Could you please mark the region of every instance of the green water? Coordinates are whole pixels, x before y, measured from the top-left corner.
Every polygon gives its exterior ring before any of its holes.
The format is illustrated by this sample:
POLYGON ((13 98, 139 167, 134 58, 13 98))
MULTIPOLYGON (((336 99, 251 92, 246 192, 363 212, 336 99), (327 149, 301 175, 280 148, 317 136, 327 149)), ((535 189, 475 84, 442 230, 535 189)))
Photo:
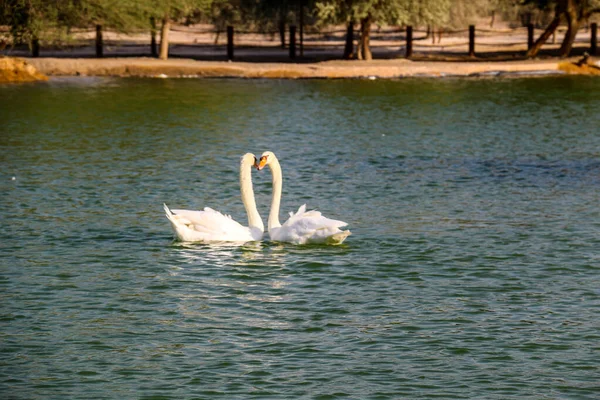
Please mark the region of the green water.
MULTIPOLYGON (((360 81, 174 80, 64 79, 23 86, 0 86, 0 311, 0 397, 10 399, 265 399, 597 399, 600 386, 600 80, 577 76, 520 79, 360 81), (281 160, 284 176, 282 215, 305 203, 332 218, 347 221, 353 234, 342 246, 294 246, 263 241, 237 246, 175 244, 161 204, 196 210, 208 205, 245 222, 238 184, 239 156, 248 151, 258 154, 272 149, 281 160)), ((271 188, 269 171, 254 172, 253 177, 260 212, 266 222, 271 188)))

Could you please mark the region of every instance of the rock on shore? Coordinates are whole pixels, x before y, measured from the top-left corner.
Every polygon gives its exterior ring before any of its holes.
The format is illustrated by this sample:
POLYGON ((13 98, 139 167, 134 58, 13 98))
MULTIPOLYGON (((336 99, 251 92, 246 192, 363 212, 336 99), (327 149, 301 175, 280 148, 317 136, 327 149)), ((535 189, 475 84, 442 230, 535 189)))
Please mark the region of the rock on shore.
POLYGON ((577 61, 573 62, 566 61, 559 63, 559 70, 563 71, 569 74, 586 75, 595 75, 600 76, 600 61, 595 62, 589 55, 590 54, 585 53, 584 57, 577 61))
POLYGON ((0 57, 0 83, 16 83, 23 82, 42 81, 49 80, 47 76, 41 73, 33 66, 22 59, 10 57, 0 57))

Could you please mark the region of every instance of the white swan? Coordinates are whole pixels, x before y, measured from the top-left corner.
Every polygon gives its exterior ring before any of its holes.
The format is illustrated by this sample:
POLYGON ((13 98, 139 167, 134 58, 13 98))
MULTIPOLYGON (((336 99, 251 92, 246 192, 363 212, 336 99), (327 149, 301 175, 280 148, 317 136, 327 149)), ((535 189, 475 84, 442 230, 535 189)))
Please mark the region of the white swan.
POLYGON ((320 212, 312 210, 306 212, 306 205, 302 205, 296 213, 290 212, 290 217, 282 226, 279 220, 279 216, 280 202, 282 190, 282 171, 278 160, 272 152, 268 151, 263 153, 257 166, 258 171, 269 165, 272 175, 272 180, 273 190, 271 208, 268 220, 268 230, 271 240, 296 244, 320 243, 331 244, 340 244, 352 233, 348 230, 341 230, 340 228, 346 226, 346 222, 335 220, 322 216, 320 212))
POLYGON ((180 210, 171 210, 164 204, 165 213, 171 224, 177 239, 184 242, 197 242, 230 241, 237 242, 258 241, 262 239, 264 231, 264 225, 256 207, 251 176, 252 167, 257 165, 256 158, 253 154, 247 153, 241 158, 240 167, 240 184, 242 200, 248 216, 248 228, 232 219, 230 215, 225 215, 208 207, 202 211, 180 210))

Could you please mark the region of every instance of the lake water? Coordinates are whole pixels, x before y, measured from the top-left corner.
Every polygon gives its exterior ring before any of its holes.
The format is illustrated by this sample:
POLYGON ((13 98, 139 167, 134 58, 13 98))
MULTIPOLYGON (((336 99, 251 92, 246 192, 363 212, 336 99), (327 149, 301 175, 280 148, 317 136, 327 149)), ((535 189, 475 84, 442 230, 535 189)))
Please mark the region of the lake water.
MULTIPOLYGON (((581 77, 548 77, 520 79, 438 79, 301 81, 232 80, 54 79, 47 83, 0 87, 0 249, 0 397, 8 399, 251 399, 597 399, 600 392, 600 79, 581 77), (237 245, 176 244, 161 205, 195 210, 209 205, 246 223, 238 185, 238 158, 247 151, 259 154, 268 149, 277 153, 284 171, 282 215, 305 203, 330 217, 347 221, 352 234, 342 246, 295 246, 267 241, 237 245)), ((252 172, 260 211, 266 223, 270 198, 270 171, 252 172)))

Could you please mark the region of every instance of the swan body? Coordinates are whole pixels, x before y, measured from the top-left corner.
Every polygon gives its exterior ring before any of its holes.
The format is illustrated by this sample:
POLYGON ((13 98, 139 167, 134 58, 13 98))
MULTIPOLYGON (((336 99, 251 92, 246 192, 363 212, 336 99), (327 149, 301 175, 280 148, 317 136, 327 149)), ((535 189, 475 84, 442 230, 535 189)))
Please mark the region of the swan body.
POLYGON ((207 207, 200 211, 175 209, 171 210, 165 205, 163 205, 167 217, 170 221, 176 237, 179 241, 186 242, 196 242, 229 241, 238 242, 257 241, 262 239, 263 232, 258 229, 253 229, 246 227, 234 220, 229 216, 207 207))
POLYGON ((331 219, 323 216, 320 212, 314 210, 306 211, 306 205, 302 205, 296 213, 290 212, 290 218, 282 225, 279 221, 279 214, 282 186, 282 171, 278 160, 272 152, 268 151, 263 153, 258 164, 257 169, 261 169, 268 165, 272 174, 273 189, 271 209, 268 220, 268 230, 271 240, 296 244, 308 244, 312 243, 327 244, 340 244, 352 233, 348 230, 341 230, 340 228, 347 226, 346 222, 331 219))
POLYGON ((254 154, 248 153, 242 157, 240 164, 240 184, 243 204, 248 215, 248 227, 244 226, 226 215, 206 206, 202 211, 170 209, 166 204, 163 205, 166 216, 170 222, 177 239, 184 242, 207 242, 224 241, 237 242, 258 241, 262 239, 264 231, 264 225, 256 207, 251 178, 251 169, 257 163, 254 154))
POLYGON ((297 244, 318 243, 327 244, 340 244, 352 233, 347 230, 339 230, 348 224, 342 221, 334 220, 323 216, 320 212, 313 210, 306 211, 306 205, 302 205, 296 213, 290 212, 290 217, 284 224, 278 227, 272 227, 269 231, 270 238, 275 241, 292 243, 297 244))

